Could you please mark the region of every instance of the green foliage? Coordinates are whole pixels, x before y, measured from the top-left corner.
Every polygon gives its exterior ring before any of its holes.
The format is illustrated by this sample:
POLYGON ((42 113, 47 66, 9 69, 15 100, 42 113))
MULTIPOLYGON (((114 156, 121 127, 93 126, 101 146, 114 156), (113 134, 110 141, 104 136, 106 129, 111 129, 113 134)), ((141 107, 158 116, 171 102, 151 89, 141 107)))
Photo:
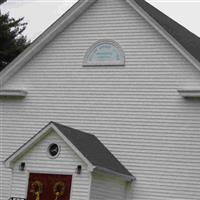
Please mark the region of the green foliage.
POLYGON ((0 4, 4 3, 5 2, 7 1, 5 0, 0 0, 0 4))
MULTIPOLYGON (((1 11, 0 14, 0 71, 8 64, 18 55, 29 45, 29 42, 27 42, 27 38, 21 34, 25 30, 27 23, 23 23, 23 18, 22 18, 15 20, 14 18, 10 18, 8 13, 6 14, 1 14, 1 11)), ((4 2, 6 0, 0 0, 0 4, 4 2)))

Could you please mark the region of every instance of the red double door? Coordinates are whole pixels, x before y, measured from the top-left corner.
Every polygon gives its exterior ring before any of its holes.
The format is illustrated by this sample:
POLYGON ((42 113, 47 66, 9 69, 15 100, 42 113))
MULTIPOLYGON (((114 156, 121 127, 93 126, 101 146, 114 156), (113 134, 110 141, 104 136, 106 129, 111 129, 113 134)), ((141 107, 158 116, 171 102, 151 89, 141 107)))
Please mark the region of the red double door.
POLYGON ((29 177, 28 191, 27 194, 27 200, 70 200, 70 194, 71 188, 72 176, 64 175, 55 175, 47 174, 31 173, 29 177))

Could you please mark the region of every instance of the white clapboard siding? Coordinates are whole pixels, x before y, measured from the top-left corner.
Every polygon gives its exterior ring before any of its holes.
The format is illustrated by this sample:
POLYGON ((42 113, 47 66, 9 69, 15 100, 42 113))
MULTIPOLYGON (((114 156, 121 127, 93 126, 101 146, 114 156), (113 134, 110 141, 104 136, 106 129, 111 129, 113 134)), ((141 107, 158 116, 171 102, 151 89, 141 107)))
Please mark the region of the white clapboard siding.
POLYGON ((90 196, 90 200, 125 200, 126 198, 126 182, 118 180, 112 177, 107 176, 109 177, 104 176, 101 174, 94 174, 92 177, 91 192, 90 196))
MULTIPOLYGON (((2 158, 3 160, 51 120, 59 122, 71 127, 95 134, 130 171, 136 176, 137 180, 133 186, 133 194, 134 200, 153 200, 184 199, 197 200, 200 196, 200 100, 184 100, 176 90, 188 86, 200 86, 200 72, 194 67, 182 56, 160 35, 123 0, 98 0, 94 5, 58 36, 36 56, 22 69, 5 84, 4 88, 22 88, 28 91, 27 98, 20 100, 1 100, 1 134, 4 152, 2 158), (126 54, 126 65, 122 67, 82 67, 83 59, 88 48, 99 39, 112 39, 120 44, 126 54)), ((6 170, 2 169, 2 177, 6 176, 6 170)), ((2 190, 9 193, 7 186, 2 190)))
POLYGON ((72 175, 71 200, 83 200, 88 199, 90 188, 90 174, 87 170, 87 166, 75 153, 56 133, 52 132, 35 145, 34 147, 15 163, 14 168, 12 175, 12 186, 11 197, 17 197, 26 198, 27 192, 28 173, 40 173, 40 172, 48 174, 55 174, 72 175), (60 146, 61 150, 59 156, 55 159, 49 158, 47 151, 48 147, 52 143, 56 143, 60 146), (26 168, 24 172, 19 172, 19 166, 21 162, 26 162, 26 168), (77 165, 82 165, 82 171, 81 175, 76 175, 76 169, 77 165))

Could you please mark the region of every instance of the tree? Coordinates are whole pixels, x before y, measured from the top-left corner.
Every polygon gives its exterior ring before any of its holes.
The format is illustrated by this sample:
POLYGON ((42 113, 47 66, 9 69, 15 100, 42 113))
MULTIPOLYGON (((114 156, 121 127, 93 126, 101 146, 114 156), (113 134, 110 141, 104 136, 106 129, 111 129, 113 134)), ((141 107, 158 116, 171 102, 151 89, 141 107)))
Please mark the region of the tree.
MULTIPOLYGON (((24 23, 22 18, 16 20, 13 18, 9 18, 9 13, 5 14, 2 14, 0 10, 0 72, 7 65, 18 55, 29 45, 29 41, 27 41, 27 38, 21 33, 25 30, 27 23, 24 23)), ((0 0, 0 4, 4 3, 7 0, 0 0)))
POLYGON ((5 0, 0 0, 0 4, 4 3, 5 2, 7 1, 5 0))

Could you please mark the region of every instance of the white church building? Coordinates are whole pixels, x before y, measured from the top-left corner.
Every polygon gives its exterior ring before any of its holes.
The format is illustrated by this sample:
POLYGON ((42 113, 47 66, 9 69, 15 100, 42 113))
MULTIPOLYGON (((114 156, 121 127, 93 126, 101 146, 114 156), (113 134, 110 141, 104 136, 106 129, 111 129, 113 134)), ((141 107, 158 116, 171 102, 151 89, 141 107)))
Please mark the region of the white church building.
POLYGON ((143 0, 80 0, 42 34, 22 53, 0 73, 0 200, 200 200, 200 39, 195 35, 143 0))

